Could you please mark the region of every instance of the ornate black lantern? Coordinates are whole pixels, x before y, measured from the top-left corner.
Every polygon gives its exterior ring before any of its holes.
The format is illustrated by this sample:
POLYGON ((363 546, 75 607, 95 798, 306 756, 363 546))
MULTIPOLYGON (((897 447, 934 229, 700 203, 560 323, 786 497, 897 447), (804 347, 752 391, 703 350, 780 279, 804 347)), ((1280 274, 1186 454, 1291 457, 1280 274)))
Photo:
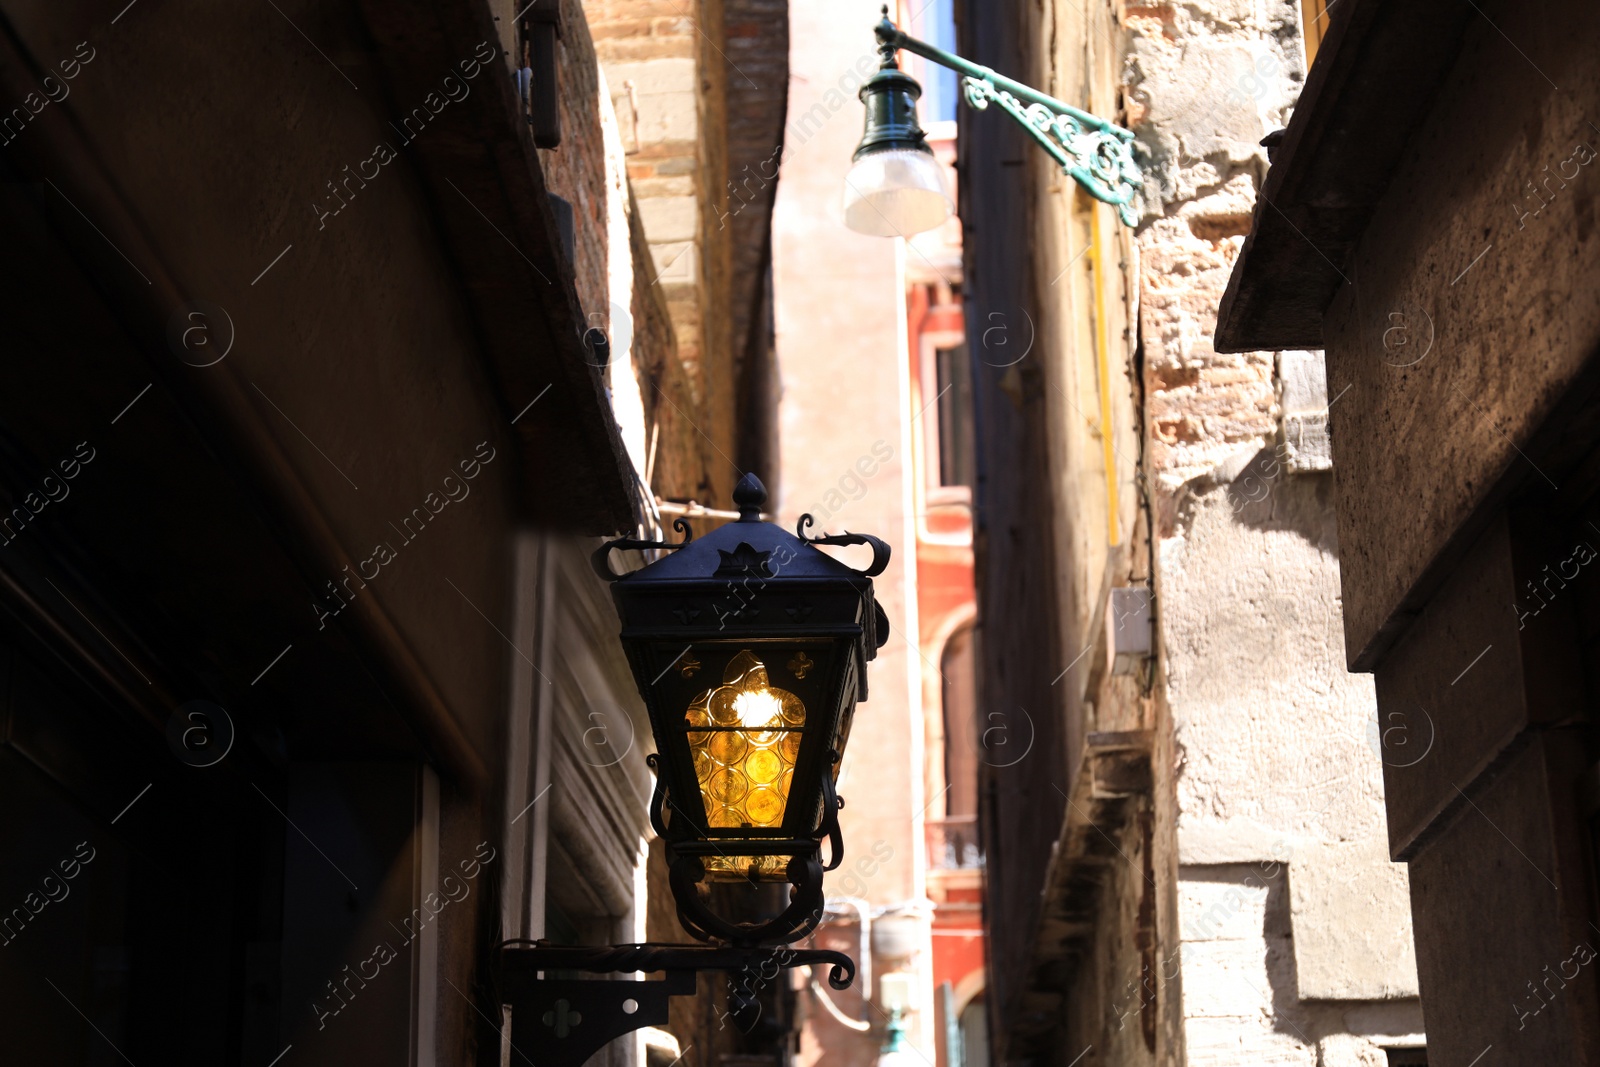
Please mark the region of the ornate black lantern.
POLYGON ((625 539, 605 544, 595 555, 595 570, 610 582, 622 625, 621 638, 651 719, 658 754, 650 758, 658 779, 651 814, 655 829, 671 848, 671 886, 683 927, 699 939, 746 945, 789 943, 814 929, 822 913, 822 872, 839 864, 841 850, 834 787, 857 701, 866 697, 867 665, 888 637, 888 620, 873 598, 872 578, 886 568, 891 550, 881 539, 855 534, 808 538, 809 516, 803 516, 795 536, 759 517, 767 493, 754 475, 745 475, 734 492, 741 518, 696 541, 680 521, 686 540, 676 545, 625 539), (786 881, 793 887, 788 907, 777 917, 759 924, 729 922, 706 906, 705 881, 786 881), (617 548, 668 548, 669 554, 640 570, 620 575, 611 569, 610 553, 617 548), (859 572, 813 546, 870 545, 872 565, 859 572), (824 838, 832 846, 826 867, 820 853, 824 838))
POLYGON ((857 534, 810 537, 811 516, 802 516, 794 536, 760 518, 767 493, 757 477, 746 474, 734 492, 740 518, 697 540, 683 518, 673 523, 685 540, 673 543, 624 538, 607 542, 592 557, 596 572, 611 585, 622 624, 621 638, 650 717, 657 753, 648 758, 658 777, 649 817, 669 849, 671 887, 682 927, 708 946, 641 945, 589 948, 509 941, 501 947, 499 972, 504 999, 513 1006, 511 1044, 538 1043, 547 1067, 578 1065, 611 1039, 638 1027, 666 1022, 668 997, 694 993, 694 971, 733 970, 743 977, 730 988, 731 1014, 741 1024, 755 1021, 757 993, 780 968, 828 963, 830 986, 846 989, 854 978, 854 962, 835 950, 782 948, 812 932, 824 914, 823 873, 842 859, 836 780, 858 700, 867 696, 867 664, 888 638, 888 619, 874 599, 872 581, 889 564, 890 548, 879 538, 857 534), (715 913, 709 904, 708 882, 788 882, 789 900, 778 916, 759 922, 734 922, 715 913), (658 550, 662 557, 636 571, 617 573, 610 564, 615 550, 658 550), (814 546, 871 546, 872 564, 857 571, 814 546), (662 971, 661 981, 621 982, 571 977, 569 972, 662 971))

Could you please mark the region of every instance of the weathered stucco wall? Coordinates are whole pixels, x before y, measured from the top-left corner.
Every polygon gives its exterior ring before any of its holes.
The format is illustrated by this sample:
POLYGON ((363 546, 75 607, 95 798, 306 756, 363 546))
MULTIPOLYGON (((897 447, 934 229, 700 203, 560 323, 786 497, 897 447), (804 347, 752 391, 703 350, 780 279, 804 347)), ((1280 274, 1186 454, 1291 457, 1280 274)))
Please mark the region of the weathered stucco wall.
POLYGON ((1532 437, 1600 344, 1600 293, 1590 282, 1600 264, 1598 233, 1600 73, 1584 45, 1600 27, 1600 11, 1589 5, 1568 5, 1553 19, 1536 6, 1503 3, 1484 6, 1488 18, 1471 21, 1452 71, 1436 93, 1437 106, 1419 130, 1344 272, 1348 280, 1325 313, 1330 389, 1350 392, 1330 414, 1337 456, 1348 648, 1352 661, 1369 670, 1449 571, 1450 563, 1428 570, 1446 552, 1457 558, 1478 531, 1472 517, 1516 480, 1545 485, 1525 454, 1536 451, 1532 437))
POLYGON ((1148 154, 1149 218, 1141 230, 1141 321, 1150 430, 1148 461, 1159 542, 1157 602, 1165 687, 1175 733, 1181 947, 1156 981, 1182 980, 1188 1063, 1274 1062, 1337 1065, 1377 1062, 1381 1047, 1422 1043, 1405 872, 1386 857, 1379 733, 1371 682, 1345 672, 1337 536, 1323 429, 1328 398, 1318 353, 1217 354, 1212 344, 1217 308, 1250 219, 1267 160, 1258 140, 1285 123, 1304 76, 1299 3, 1282 1, 1146 7, 1128 16, 1130 117, 1148 154), (1338 1005, 1373 1001, 1365 1016, 1338 1005))
MULTIPOLYGON (((975 549, 981 633, 980 704, 991 742, 982 753, 981 810, 985 849, 991 1018, 999 1056, 1057 1056, 1062 1064, 1091 1048, 1099 1063, 1179 1063, 1182 1037, 1175 985, 1140 987, 1177 934, 1170 742, 1149 661, 1135 654, 1114 670, 1114 646, 1124 638, 1110 600, 1118 589, 1142 599, 1150 574, 1140 466, 1144 438, 1132 317, 1139 250, 1112 210, 1090 198, 1000 112, 963 109, 959 115, 967 313, 978 427, 975 549)), ((1052 5, 966 5, 960 27, 961 54, 1100 114, 1115 117, 1119 112, 1120 32, 1112 5, 1090 6, 1052 5)))

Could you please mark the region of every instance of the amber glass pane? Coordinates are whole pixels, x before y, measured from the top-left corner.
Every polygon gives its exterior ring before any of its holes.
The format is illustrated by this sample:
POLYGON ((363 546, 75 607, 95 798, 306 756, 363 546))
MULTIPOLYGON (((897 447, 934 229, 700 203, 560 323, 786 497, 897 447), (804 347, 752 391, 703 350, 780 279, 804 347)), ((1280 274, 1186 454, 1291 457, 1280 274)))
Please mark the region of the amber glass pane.
POLYGON ((760 881, 785 881, 787 867, 790 857, 786 855, 766 856, 713 855, 702 858, 709 881, 732 881, 747 878, 753 878, 760 881))
MULTIPOLYGON (((730 661, 721 685, 699 694, 686 711, 687 736, 710 828, 777 828, 783 821, 806 713, 802 701, 791 692, 770 686, 766 666, 750 651, 742 651, 730 661)), ((728 863, 707 863, 708 867, 744 872, 753 861, 764 869, 772 864, 747 857, 728 857, 728 863)), ((787 860, 773 857, 779 871, 787 860)))

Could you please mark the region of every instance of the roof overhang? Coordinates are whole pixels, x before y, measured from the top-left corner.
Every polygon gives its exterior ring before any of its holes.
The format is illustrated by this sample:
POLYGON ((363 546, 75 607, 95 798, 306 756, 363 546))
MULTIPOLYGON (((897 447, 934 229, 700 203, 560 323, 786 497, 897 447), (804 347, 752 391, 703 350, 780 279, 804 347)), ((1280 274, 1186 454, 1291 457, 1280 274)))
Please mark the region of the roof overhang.
POLYGON ((1472 5, 1436 0, 1400 4, 1366 0, 1340 0, 1260 193, 1251 230, 1244 243, 1219 310, 1214 349, 1219 352, 1323 348, 1323 312, 1347 277, 1350 257, 1398 167, 1458 51, 1465 28, 1476 13, 1472 5))

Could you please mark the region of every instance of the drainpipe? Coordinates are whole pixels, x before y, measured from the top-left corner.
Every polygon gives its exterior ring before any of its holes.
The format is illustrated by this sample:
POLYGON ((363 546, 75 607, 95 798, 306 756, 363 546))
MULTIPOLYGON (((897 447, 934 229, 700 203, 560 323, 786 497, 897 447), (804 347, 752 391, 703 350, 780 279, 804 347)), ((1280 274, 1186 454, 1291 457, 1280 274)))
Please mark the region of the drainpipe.
POLYGON ((856 1032, 868 1032, 871 1028, 869 1003, 873 992, 871 981, 871 915, 868 903, 856 897, 828 898, 825 904, 825 916, 847 909, 855 911, 858 925, 858 976, 863 994, 863 1019, 854 1019, 836 1005, 827 991, 818 980, 814 969, 808 968, 811 989, 828 1013, 839 1023, 856 1032))
POLYGON ((1094 287, 1095 342, 1099 387, 1100 428, 1107 497, 1109 547, 1120 545, 1120 514, 1114 434, 1106 298, 1107 280, 1104 265, 1104 244, 1101 229, 1099 204, 1091 202, 1090 211, 1091 232, 1090 261, 1094 287))

